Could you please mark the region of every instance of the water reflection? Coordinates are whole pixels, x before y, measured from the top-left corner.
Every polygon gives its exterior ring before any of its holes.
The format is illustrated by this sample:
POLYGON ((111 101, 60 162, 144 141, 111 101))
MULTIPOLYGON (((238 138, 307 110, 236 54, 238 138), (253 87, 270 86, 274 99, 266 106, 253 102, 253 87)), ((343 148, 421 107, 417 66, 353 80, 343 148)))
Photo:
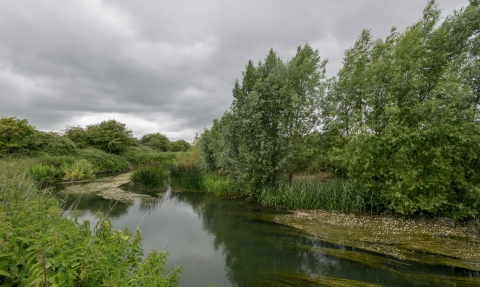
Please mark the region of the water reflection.
MULTIPOLYGON (((210 282, 220 286, 295 286, 344 285, 364 282, 386 286, 457 286, 478 282, 479 274, 448 267, 441 267, 402 261, 397 259, 321 241, 297 229, 263 220, 267 218, 272 218, 282 211, 266 209, 257 204, 240 200, 214 197, 210 195, 186 192, 172 193, 168 190, 147 199, 137 199, 129 203, 118 203, 110 213, 113 224, 118 228, 128 227, 131 231, 140 226, 144 238, 143 245, 145 250, 157 249, 168 250, 171 265, 183 264, 184 270, 181 281, 181 286, 207 286, 210 282), (365 259, 363 264, 351 259, 356 256, 365 259)), ((114 203, 91 194, 83 194, 76 209, 86 212, 82 218, 87 219, 98 211, 105 212, 114 203)), ((73 195, 68 197, 66 207, 74 202, 77 198, 73 195)))

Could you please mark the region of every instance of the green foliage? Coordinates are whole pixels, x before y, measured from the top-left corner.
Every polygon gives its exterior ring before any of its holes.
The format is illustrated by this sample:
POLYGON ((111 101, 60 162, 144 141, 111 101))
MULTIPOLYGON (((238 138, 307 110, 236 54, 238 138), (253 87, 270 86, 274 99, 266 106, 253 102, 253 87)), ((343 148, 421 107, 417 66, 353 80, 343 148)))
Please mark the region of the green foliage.
POLYGON ((21 120, 14 117, 3 117, 3 115, 0 119, 0 154, 7 154, 16 152, 20 152, 27 144, 27 137, 34 133, 35 129, 30 125, 26 119, 21 120))
POLYGON ((101 150, 93 148, 82 149, 78 150, 79 155, 93 164, 94 169, 96 173, 102 173, 128 170, 129 166, 129 163, 125 157, 105 152, 101 150))
POLYGON ((63 179, 67 181, 79 180, 92 178, 95 176, 94 171, 93 165, 87 160, 86 159, 82 159, 77 161, 72 165, 64 167, 64 177, 63 179))
POLYGON ((28 144, 26 148, 29 150, 30 155, 41 154, 48 154, 54 156, 60 156, 75 155, 78 153, 77 148, 74 142, 70 139, 57 133, 53 132, 48 132, 36 131, 28 137, 28 144))
POLYGON ((157 152, 150 149, 145 149, 145 147, 132 147, 126 152, 122 156, 128 160, 130 164, 134 167, 149 165, 153 165, 170 166, 174 161, 178 155, 178 153, 170 152, 157 152))
POLYGON ((37 164, 30 166, 28 169, 28 173, 32 176, 34 180, 42 184, 47 183, 51 183, 56 182, 61 178, 61 174, 59 173, 60 169, 56 169, 55 167, 48 165, 38 164, 37 164))
POLYGON ((167 189, 168 185, 168 180, 169 176, 168 169, 163 166, 147 166, 149 167, 142 168, 133 172, 131 177, 131 181, 138 186, 142 188, 148 189, 150 191, 155 190, 159 190, 163 191, 167 189))
POLYGON ((230 111, 224 114, 221 120, 216 122, 210 131, 205 131, 200 141, 200 149, 203 159, 203 165, 210 170, 224 170, 240 185, 245 187, 247 192, 251 194, 258 193, 263 187, 275 188, 281 175, 287 173, 291 176, 302 160, 297 152, 302 142, 302 137, 310 132, 318 123, 317 111, 319 101, 323 93, 325 86, 323 82, 326 62, 321 62, 318 53, 307 44, 303 47, 298 47, 296 56, 285 64, 272 49, 264 61, 255 66, 251 60, 247 65, 243 77, 242 83, 236 82, 233 91, 234 100, 230 111))
POLYGON ((369 31, 364 31, 354 46, 345 53, 344 64, 324 101, 325 131, 339 131, 345 144, 333 148, 330 153, 333 162, 337 162, 350 178, 358 182, 366 189, 378 192, 380 201, 386 209, 396 213, 409 215, 417 213, 447 214, 456 218, 474 217, 478 211, 479 197, 478 163, 480 132, 480 127, 475 119, 478 105, 475 82, 478 78, 471 73, 478 67, 478 56, 475 51, 478 46, 478 20, 480 13, 477 4, 473 4, 439 25, 440 11, 433 0, 425 8, 423 18, 401 34, 394 30, 385 41, 380 40, 372 41, 369 31))
POLYGON ((69 126, 62 132, 64 132, 64 136, 72 140, 77 146, 77 147, 82 149, 87 147, 89 146, 89 142, 86 130, 80 126, 69 126))
POLYGON ((347 213, 361 213, 367 211, 368 204, 365 199, 365 195, 360 186, 352 182, 336 180, 325 182, 319 179, 312 177, 305 177, 294 180, 290 183, 286 181, 282 181, 277 190, 269 190, 263 189, 259 196, 259 200, 262 204, 270 206, 281 207, 291 209, 312 209, 332 211, 347 213))
POLYGON ((478 1, 471 1, 470 5, 448 17, 440 24, 440 10, 435 2, 430 0, 424 10, 423 18, 400 33, 394 28, 386 39, 372 40, 370 31, 364 30, 352 48, 346 50, 342 68, 335 77, 324 82, 324 63, 320 63, 319 53, 308 46, 298 48, 297 55, 288 62, 283 62, 272 50, 264 61, 255 66, 251 61, 247 64, 241 83, 236 81, 233 91, 234 100, 231 109, 202 134, 198 144, 204 170, 227 174, 243 192, 270 202, 288 197, 281 205, 290 206, 287 202, 310 197, 305 194, 293 192, 282 180, 286 174, 290 183, 295 173, 313 173, 328 170, 358 186, 367 207, 407 215, 427 213, 447 215, 456 218, 476 217, 480 206, 480 135, 479 114, 480 100, 478 76, 480 72, 480 6, 478 1))
POLYGON ((140 230, 131 235, 128 232, 114 229, 108 219, 102 215, 98 215, 98 222, 92 230, 88 221, 80 224, 75 218, 71 220, 61 215, 61 210, 57 201, 47 194, 37 192, 35 182, 22 171, 23 167, 16 164, 0 162, 0 276, 0 282, 4 286, 100 286, 178 286, 181 267, 175 267, 169 271, 165 272, 167 253, 153 251, 143 259, 140 230))
POLYGON ((201 168, 197 166, 193 166, 173 165, 171 168, 171 187, 177 190, 200 191, 205 190, 203 182, 203 172, 201 168))
POLYGON ((207 193, 212 193, 218 196, 231 196, 240 195, 239 190, 235 182, 224 175, 220 175, 215 173, 210 172, 208 173, 204 173, 202 178, 204 191, 209 192, 207 193))
POLYGON ((188 151, 191 147, 191 145, 187 142, 184 140, 178 140, 174 142, 170 142, 170 145, 169 150, 173 152, 184 152, 188 151))
POLYGON ((127 151, 129 147, 133 145, 135 141, 130 130, 127 129, 126 125, 117 121, 112 119, 113 120, 103 121, 98 124, 88 125, 84 130, 81 126, 68 127, 64 132, 65 136, 75 142, 79 148, 94 147, 109 153, 117 154, 121 154, 127 151))
POLYGON ((140 144, 143 145, 150 147, 155 150, 158 151, 162 152, 166 152, 170 150, 170 142, 168 138, 164 135, 160 133, 152 133, 150 134, 145 134, 140 140, 140 144))

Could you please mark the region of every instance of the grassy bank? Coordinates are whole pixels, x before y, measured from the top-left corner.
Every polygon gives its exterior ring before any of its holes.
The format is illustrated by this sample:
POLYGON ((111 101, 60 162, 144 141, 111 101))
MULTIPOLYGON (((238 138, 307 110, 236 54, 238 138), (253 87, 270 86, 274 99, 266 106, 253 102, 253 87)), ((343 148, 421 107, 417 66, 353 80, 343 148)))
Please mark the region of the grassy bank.
POLYGON ((127 232, 114 229, 106 217, 99 215, 100 220, 96 226, 91 228, 88 222, 80 223, 62 216, 59 201, 50 195, 37 190, 37 183, 25 168, 27 161, 9 162, 0 160, 0 286, 49 286, 53 285, 76 286, 178 286, 180 267, 176 267, 166 273, 165 268, 168 254, 160 252, 152 252, 143 260, 140 230, 131 235, 127 232))
POLYGON ((92 178, 97 174, 126 171, 135 168, 152 165, 171 165, 178 153, 168 152, 157 152, 140 148, 130 148, 126 153, 119 155, 108 153, 98 149, 92 148, 87 148, 83 149, 79 149, 77 153, 70 155, 53 156, 48 154, 41 154, 33 156, 5 156, 2 161, 22 166, 27 172, 31 176, 38 182, 43 185, 64 181, 69 181, 82 180, 92 178))

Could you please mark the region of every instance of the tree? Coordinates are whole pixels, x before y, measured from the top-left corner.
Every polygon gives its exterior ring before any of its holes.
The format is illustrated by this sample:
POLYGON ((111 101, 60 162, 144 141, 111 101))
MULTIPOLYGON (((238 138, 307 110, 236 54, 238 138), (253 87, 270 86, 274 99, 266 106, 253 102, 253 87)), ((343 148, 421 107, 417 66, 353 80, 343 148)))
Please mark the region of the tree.
POLYGON ((355 45, 346 52, 343 66, 333 83, 326 100, 327 104, 325 130, 339 129, 345 140, 345 145, 334 149, 332 154, 346 170, 349 177, 358 182, 389 210, 403 214, 446 212, 455 217, 473 216, 480 196, 478 171, 480 166, 478 162, 480 134, 480 127, 475 120, 477 107, 475 82, 478 76, 472 74, 478 59, 474 57, 475 45, 471 40, 478 38, 478 22, 466 20, 480 18, 480 11, 474 2, 463 11, 439 25, 440 11, 435 2, 431 0, 425 9, 423 18, 400 34, 394 30, 386 40, 371 41, 368 31, 364 31, 355 45), (453 43, 451 39, 459 27, 464 27, 453 43))
POLYGON ((27 137, 35 132, 35 128, 28 123, 28 120, 25 119, 21 120, 14 117, 3 117, 3 115, 0 119, 0 154, 5 153, 12 153, 21 151, 27 144, 27 137))
POLYGON ((164 135, 160 133, 151 133, 149 134, 145 134, 140 140, 140 144, 148 146, 158 151, 160 151, 164 152, 169 151, 170 146, 169 145, 169 139, 164 135))
POLYGON ((174 152, 185 152, 189 150, 191 146, 189 143, 184 140, 178 140, 170 143, 170 147, 169 150, 173 151, 174 152))
POLYGON ((113 120, 103 121, 101 123, 92 125, 88 125, 85 130, 88 144, 93 147, 98 148, 106 152, 117 154, 120 154, 126 151, 132 145, 134 141, 131 130, 127 129, 126 125, 117 121, 112 119, 113 120))
POLYGON ((239 183, 244 186, 251 195, 263 190, 267 191, 274 190, 279 180, 287 173, 291 176, 298 162, 299 155, 297 152, 303 137, 318 125, 318 103, 325 89, 324 78, 326 61, 321 62, 318 53, 307 44, 302 47, 298 47, 296 56, 289 61, 285 62, 279 58, 272 49, 264 61, 255 66, 251 60, 247 63, 241 84, 236 80, 233 90, 234 101, 229 112, 225 113, 221 120, 215 122, 211 130, 206 130, 202 136, 203 143, 202 154, 205 163, 212 168, 221 169, 226 172, 239 183))

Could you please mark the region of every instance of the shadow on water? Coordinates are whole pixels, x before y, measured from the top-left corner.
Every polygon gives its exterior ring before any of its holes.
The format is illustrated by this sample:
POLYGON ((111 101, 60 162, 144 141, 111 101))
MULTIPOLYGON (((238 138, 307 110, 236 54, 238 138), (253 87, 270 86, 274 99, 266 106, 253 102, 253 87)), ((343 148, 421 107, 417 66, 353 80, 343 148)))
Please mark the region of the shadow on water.
MULTIPOLYGON (((148 198, 137 199, 131 203, 117 203, 110 216, 114 225, 122 228, 127 227, 132 230, 140 225, 144 237, 143 246, 146 252, 152 249, 167 250, 170 254, 170 265, 182 264, 184 268, 184 273, 181 278, 181 286, 206 286, 211 283, 221 286, 408 286, 460 286, 480 284, 480 274, 462 269, 403 261, 395 258, 327 242, 320 241, 316 237, 297 229, 276 223, 271 219, 285 211, 265 208, 257 204, 238 199, 219 198, 208 194, 185 192, 172 193, 168 190, 148 198)), ((92 194, 83 194, 76 209, 94 213, 98 211, 105 212, 113 203, 92 194)), ((76 200, 75 195, 70 195, 67 201, 67 206, 76 200)), ((121 189, 128 190, 128 184, 121 189)))

